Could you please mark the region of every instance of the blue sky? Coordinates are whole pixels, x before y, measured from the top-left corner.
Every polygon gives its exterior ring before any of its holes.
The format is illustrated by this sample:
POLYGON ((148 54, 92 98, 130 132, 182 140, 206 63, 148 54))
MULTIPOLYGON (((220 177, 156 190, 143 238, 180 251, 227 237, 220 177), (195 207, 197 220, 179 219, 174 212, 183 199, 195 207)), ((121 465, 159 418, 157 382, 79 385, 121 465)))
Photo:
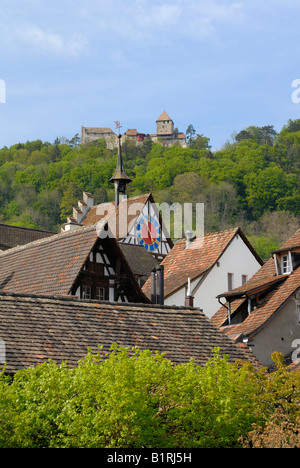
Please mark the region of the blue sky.
POLYGON ((165 109, 178 129, 185 132, 189 124, 193 125, 197 132, 210 138, 214 149, 220 148, 236 132, 251 125, 273 125, 277 131, 290 119, 300 118, 300 105, 292 102, 292 82, 300 77, 300 0, 159 0, 59 0, 0 0, 0 79, 6 83, 6 103, 0 103, 0 147, 36 139, 53 142, 57 136, 73 137, 80 129, 83 122, 87 126, 114 127, 114 121, 120 120, 124 131, 131 127, 146 133, 154 133, 156 129, 155 121, 165 109))

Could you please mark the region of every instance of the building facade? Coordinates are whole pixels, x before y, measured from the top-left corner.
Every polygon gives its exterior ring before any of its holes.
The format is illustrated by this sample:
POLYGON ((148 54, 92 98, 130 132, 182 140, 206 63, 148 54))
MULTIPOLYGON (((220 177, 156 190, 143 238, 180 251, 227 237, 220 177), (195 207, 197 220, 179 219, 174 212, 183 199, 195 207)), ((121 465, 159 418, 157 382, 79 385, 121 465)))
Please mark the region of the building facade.
MULTIPOLYGON (((186 147, 186 135, 175 128, 173 121, 165 111, 164 111, 156 121, 156 133, 148 134, 140 132, 136 129, 129 129, 121 136, 121 143, 124 143, 128 139, 135 142, 138 145, 143 143, 145 139, 149 139, 152 141, 163 145, 169 147, 176 143, 183 147, 186 147)), ((81 126, 81 143, 84 144, 99 140, 99 139, 104 138, 108 149, 114 149, 118 147, 118 136, 111 128, 103 127, 89 127, 81 126)))

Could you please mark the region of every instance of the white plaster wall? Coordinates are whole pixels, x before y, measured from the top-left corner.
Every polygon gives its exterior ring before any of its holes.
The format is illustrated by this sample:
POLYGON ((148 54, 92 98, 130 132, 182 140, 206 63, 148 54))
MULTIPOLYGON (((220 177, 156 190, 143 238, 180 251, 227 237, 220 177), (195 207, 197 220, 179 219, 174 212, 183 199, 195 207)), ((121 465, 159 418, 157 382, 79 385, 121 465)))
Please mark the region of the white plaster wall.
MULTIPOLYGON (((300 327, 298 314, 295 300, 291 298, 275 317, 255 336, 253 338, 251 342, 255 345, 250 347, 257 359, 265 366, 269 366, 273 363, 272 358, 272 353, 276 351, 281 353, 285 356, 288 356, 299 348, 300 334, 300 327)), ((297 356, 299 358, 299 350, 297 356)))
MULTIPOLYGON (((242 285, 242 275, 247 275, 249 280, 258 270, 261 266, 238 234, 219 259, 219 266, 215 265, 212 269, 201 282, 194 294, 194 306, 203 309, 203 312, 210 318, 218 311, 221 306, 216 298, 218 294, 228 291, 228 273, 234 273, 233 289, 242 285)), ((177 305, 181 306, 185 304, 185 286, 164 300, 166 305, 177 305)), ((196 287, 197 281, 192 281, 192 289, 196 287)))

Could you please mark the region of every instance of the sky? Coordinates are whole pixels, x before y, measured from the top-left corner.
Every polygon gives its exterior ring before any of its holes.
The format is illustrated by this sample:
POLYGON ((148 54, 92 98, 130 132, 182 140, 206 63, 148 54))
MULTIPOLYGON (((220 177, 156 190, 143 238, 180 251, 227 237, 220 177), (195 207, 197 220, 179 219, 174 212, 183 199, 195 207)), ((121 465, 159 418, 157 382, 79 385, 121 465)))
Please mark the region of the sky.
POLYGON ((18 143, 39 139, 53 143, 57 136, 71 139, 83 126, 115 128, 115 121, 121 122, 123 132, 132 127, 143 133, 156 133, 156 119, 165 111, 169 114, 178 130, 184 132, 191 123, 197 133, 208 137, 214 150, 220 149, 227 141, 232 141, 234 134, 251 125, 259 126, 272 125, 278 131, 291 119, 300 119, 300 99, 293 101, 292 96, 300 85, 300 63, 300 0, 105 0, 0 0, 0 148, 18 143))

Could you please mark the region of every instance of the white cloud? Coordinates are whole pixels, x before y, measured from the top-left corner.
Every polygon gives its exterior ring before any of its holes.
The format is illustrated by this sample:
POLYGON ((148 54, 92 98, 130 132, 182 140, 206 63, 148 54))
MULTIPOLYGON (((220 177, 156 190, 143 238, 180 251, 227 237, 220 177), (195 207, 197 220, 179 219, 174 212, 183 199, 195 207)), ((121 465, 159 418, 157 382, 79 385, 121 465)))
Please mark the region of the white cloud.
POLYGON ((82 35, 78 34, 74 34, 66 37, 60 34, 51 32, 44 31, 40 28, 36 26, 28 25, 18 30, 18 36, 26 43, 43 52, 50 52, 56 54, 72 56, 77 56, 82 54, 86 50, 88 43, 87 39, 82 35))
POLYGON ((113 35, 131 40, 161 41, 172 34, 189 37, 199 38, 207 36, 216 30, 220 25, 236 22, 243 17, 243 8, 242 1, 214 0, 165 0, 161 1, 155 0, 133 0, 126 2, 119 0, 112 0, 105 2, 90 0, 85 3, 81 12, 84 23, 89 24, 91 30, 113 35))

